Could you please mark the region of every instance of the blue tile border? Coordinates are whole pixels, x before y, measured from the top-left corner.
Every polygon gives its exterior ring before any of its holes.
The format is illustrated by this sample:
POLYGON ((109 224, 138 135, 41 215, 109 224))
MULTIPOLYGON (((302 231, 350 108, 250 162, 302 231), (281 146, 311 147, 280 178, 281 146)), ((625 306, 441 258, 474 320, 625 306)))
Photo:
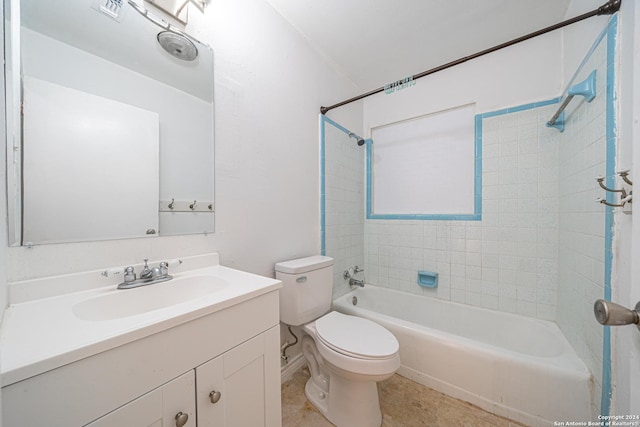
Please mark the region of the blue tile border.
POLYGON ((373 160, 373 142, 370 138, 366 140, 366 214, 366 219, 379 220, 441 220, 464 221, 480 221, 482 217, 482 125, 478 121, 478 115, 476 115, 475 120, 474 165, 474 214, 377 214, 373 213, 373 193, 372 188, 373 184, 372 180, 373 160))
POLYGON ((326 255, 326 171, 325 167, 326 163, 326 137, 325 126, 328 124, 347 134, 352 133, 348 129, 331 119, 322 114, 319 114, 320 142, 320 223, 321 255, 326 255))
MULTIPOLYGON (((610 20, 607 26, 590 52, 590 54, 606 35, 607 39, 606 88, 606 185, 610 188, 615 187, 615 165, 617 136, 616 121, 616 100, 615 89, 616 77, 615 73, 618 15, 614 14, 610 20)), ((610 411, 612 395, 611 370, 611 338, 609 326, 604 326, 603 335, 602 395, 600 411, 601 415, 609 415, 610 411)), ((605 221, 604 300, 611 301, 611 283, 613 259, 614 216, 613 207, 605 206, 605 221)))
POLYGON ((325 123, 333 122, 320 113, 319 117, 320 139, 320 214, 320 227, 321 249, 321 255, 326 255, 326 218, 325 214, 326 208, 326 194, 325 171, 326 150, 325 143, 325 123))
POLYGON ((513 113, 524 111, 549 105, 555 104, 559 102, 560 97, 549 100, 535 102, 513 107, 509 107, 504 109, 478 114, 482 119, 503 115, 513 113))

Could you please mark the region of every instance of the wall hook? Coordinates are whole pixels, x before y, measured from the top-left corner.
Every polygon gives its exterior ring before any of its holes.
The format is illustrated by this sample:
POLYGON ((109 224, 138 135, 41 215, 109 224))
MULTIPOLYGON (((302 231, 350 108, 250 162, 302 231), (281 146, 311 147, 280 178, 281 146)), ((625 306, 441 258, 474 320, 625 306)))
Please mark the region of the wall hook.
POLYGON ((172 198, 171 203, 168 204, 168 208, 172 210, 174 209, 174 198, 172 198))
POLYGON ((621 197, 626 199, 627 195, 626 191, 624 188, 618 189, 613 189, 606 187, 603 183, 606 177, 602 176, 597 176, 596 179, 600 187, 609 192, 617 192, 621 193, 621 197))
POLYGON ((192 210, 194 210, 196 206, 197 201, 195 199, 193 203, 194 204, 189 205, 189 208, 192 210))
POLYGON ((624 207, 624 206, 626 202, 623 201, 622 203, 618 204, 611 203, 602 198, 597 198, 596 201, 607 206, 616 207, 624 207))
POLYGON ((632 185, 634 184, 632 182, 628 177, 630 170, 622 170, 624 171, 619 171, 618 174, 627 184, 632 185))

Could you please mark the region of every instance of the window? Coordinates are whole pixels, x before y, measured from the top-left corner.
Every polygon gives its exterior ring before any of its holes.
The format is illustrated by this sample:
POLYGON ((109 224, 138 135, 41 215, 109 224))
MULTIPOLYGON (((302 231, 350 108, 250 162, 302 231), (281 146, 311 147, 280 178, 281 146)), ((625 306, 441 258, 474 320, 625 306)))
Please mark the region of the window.
POLYGON ((480 136, 476 140, 474 124, 475 103, 379 127, 372 129, 372 143, 367 145, 367 218, 377 219, 457 219, 480 220, 481 155, 480 136))

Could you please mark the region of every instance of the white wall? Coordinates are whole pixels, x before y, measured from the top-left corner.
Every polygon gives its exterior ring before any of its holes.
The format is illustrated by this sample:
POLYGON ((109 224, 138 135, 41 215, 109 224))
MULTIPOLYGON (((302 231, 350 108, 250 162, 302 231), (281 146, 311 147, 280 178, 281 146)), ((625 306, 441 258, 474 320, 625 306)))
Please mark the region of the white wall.
MULTIPOLYGON (((7 206, 6 199, 6 173, 0 173, 0 271, 6 272, 7 262, 6 264, 8 230, 7 226, 6 217, 7 206)), ((0 274, 0 325, 1 325, 7 301, 6 286, 6 274, 0 274)), ((6 135, 5 130, 6 125, 5 120, 4 83, 0 87, 0 135, 6 135)), ((0 2, 2 6, 0 9, 0 30, 4 36, 4 2, 0 2)), ((0 165, 3 165, 2 170, 6 170, 6 151, 0 147, 0 165)), ((0 57, 4 58, 4 43, 0 43, 0 57)), ((0 414, 2 409, 1 392, 0 394, 0 414)), ((0 416, 0 427, 3 424, 0 416)), ((5 141, 4 136, 0 141, 5 141)), ((3 68, 3 79, 4 77, 4 66, 3 68)), ((0 352, 3 350, 0 345, 0 352)))
MULTIPOLYGON (((626 2, 623 7, 622 53, 627 59, 627 69, 623 73, 623 87, 630 89, 624 99, 630 98, 623 108, 622 115, 623 127, 627 129, 624 140, 631 146, 633 141, 636 141, 632 164, 637 171, 640 167, 640 149, 637 149, 640 138, 640 6, 635 2, 626 2)), ((626 398, 614 403, 616 413, 640 414, 640 339, 637 332, 628 326, 618 341, 628 344, 615 353, 616 366, 621 368, 617 373, 617 387, 626 398)), ((632 263, 630 277, 624 286, 625 290, 629 292, 626 296, 626 302, 630 305, 640 301, 640 262, 632 263)), ((629 254, 628 261, 640 259, 640 217, 636 214, 633 219, 632 242, 632 250, 629 254)))
MULTIPOLYGON (((586 54, 593 44, 593 42, 606 25, 610 17, 609 15, 604 15, 590 18, 563 28, 562 33, 562 89, 566 88, 569 84, 576 71, 584 59, 586 54)), ((569 19, 596 9, 606 3, 601 0, 572 0, 563 19, 569 19)))
MULTIPOLYGON (((640 80, 638 71, 640 66, 640 8, 635 1, 622 3, 619 24, 619 100, 619 143, 616 170, 625 169, 638 170, 640 166, 640 150, 634 149, 640 139, 640 80)), ((634 327, 627 326, 619 328, 612 328, 613 391, 612 414, 634 414, 640 412, 640 336, 634 327)), ((640 256, 640 224, 637 214, 616 217, 616 234, 618 238, 615 256, 617 265, 612 300, 627 307, 633 307, 640 299, 640 266, 636 261, 640 256)))
MULTIPOLYGON (((263 0, 241 0, 232 2, 214 1, 207 11, 207 18, 198 35, 211 43, 215 52, 216 70, 216 190, 217 220, 215 236, 224 264, 271 276, 274 262, 301 256, 319 253, 319 173, 318 114, 320 105, 358 93, 357 88, 327 65, 315 50, 263 0)), ((361 114, 358 104, 339 112, 339 121, 346 125, 354 121, 360 126, 361 114)))
MULTIPOLYGON (((274 263, 288 258, 319 253, 319 234, 318 114, 320 105, 357 94, 358 89, 324 62, 321 56, 263 0, 239 0, 233 2, 213 1, 203 17, 193 13, 190 20, 198 29, 196 35, 213 47, 215 53, 216 109, 215 136, 216 144, 216 232, 212 235, 182 236, 37 246, 32 248, 10 248, 6 276, 12 280, 129 264, 146 257, 153 260, 219 251, 223 264, 252 272, 272 276, 274 263)), ((337 111, 336 120, 357 129, 360 125, 360 105, 337 111)))
POLYGON ((559 96, 561 87, 558 77, 561 73, 561 53, 559 48, 561 40, 561 33, 557 31, 515 45, 470 61, 460 65, 417 80, 415 86, 387 95, 383 93, 369 97, 364 102, 364 123, 363 136, 368 137, 370 128, 462 105, 476 103, 477 113, 481 113, 553 98, 559 96))

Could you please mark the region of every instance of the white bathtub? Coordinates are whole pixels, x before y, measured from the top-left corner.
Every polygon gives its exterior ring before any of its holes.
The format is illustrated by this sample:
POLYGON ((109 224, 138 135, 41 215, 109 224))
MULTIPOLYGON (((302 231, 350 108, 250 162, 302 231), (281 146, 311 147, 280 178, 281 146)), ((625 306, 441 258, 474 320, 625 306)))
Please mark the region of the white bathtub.
POLYGON ((389 329, 399 340, 402 366, 397 373, 449 395, 467 401, 495 414, 532 426, 549 426, 555 422, 591 420, 591 374, 565 338, 555 323, 411 294, 369 285, 335 299, 334 310, 374 320, 389 329), (357 306, 352 303, 354 295, 357 299, 357 306))

